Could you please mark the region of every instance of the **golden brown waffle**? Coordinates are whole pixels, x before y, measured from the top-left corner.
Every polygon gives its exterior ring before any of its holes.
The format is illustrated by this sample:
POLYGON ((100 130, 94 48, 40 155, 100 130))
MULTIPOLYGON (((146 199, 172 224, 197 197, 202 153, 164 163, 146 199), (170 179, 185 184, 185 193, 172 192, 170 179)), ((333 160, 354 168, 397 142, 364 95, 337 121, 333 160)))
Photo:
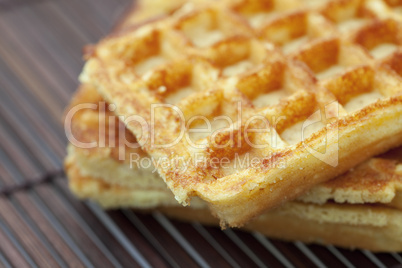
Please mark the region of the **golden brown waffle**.
MULTIPOLYGON (((258 217, 253 221, 244 226, 244 230, 257 231, 270 237, 293 241, 297 240, 310 243, 328 244, 355 249, 356 248, 378 251, 402 251, 401 228, 402 214, 400 210, 383 206, 336 204, 329 203, 321 205, 293 202, 289 202, 279 208, 267 212, 258 217)), ((76 195, 82 198, 90 198, 105 207, 114 208, 126 208, 147 209, 152 208, 163 213, 168 216, 176 219, 188 221, 195 221, 205 224, 218 225, 218 220, 212 216, 204 203, 200 202, 192 203, 191 207, 184 208, 179 205, 169 190, 164 190, 123 187, 104 183, 101 178, 83 177, 73 164, 68 167, 69 182, 70 187, 76 195)))
MULTIPOLYGON (((310 243, 328 244, 355 249, 356 248, 378 251, 402 251, 401 230, 402 214, 400 210, 383 206, 336 204, 327 203, 322 205, 289 202, 278 208, 267 212, 258 217, 253 221, 244 226, 244 230, 257 231, 270 237, 293 241, 297 240, 310 243)), ((136 188, 124 187, 105 183, 102 179, 82 176, 76 166, 72 163, 68 167, 69 183, 72 190, 76 195, 82 198, 89 198, 105 207, 114 208, 127 208, 146 209, 145 212, 149 212, 149 208, 159 211, 172 218, 188 221, 196 221, 203 224, 218 225, 218 220, 212 216, 205 203, 201 202, 192 203, 191 207, 182 208, 174 198, 172 193, 168 189, 136 188)))
MULTIPOLYGON (((291 241, 301 241, 306 243, 329 244, 352 249, 366 249, 378 252, 399 252, 402 250, 401 231, 401 219, 402 214, 400 210, 378 207, 371 207, 368 205, 349 205, 327 204, 323 205, 303 204, 295 202, 288 202, 279 208, 268 211, 258 217, 253 221, 246 224, 243 228, 248 231, 259 232, 271 238, 274 238, 291 241)), ((210 211, 203 209, 195 209, 179 207, 164 207, 159 209, 163 213, 169 217, 181 220, 192 221, 197 221, 206 224, 212 224, 217 225, 218 221, 210 215, 210 211)))
MULTIPOLYGON (((82 104, 89 105, 95 104, 99 109, 88 108, 77 111, 71 121, 72 131, 72 136, 77 140, 84 143, 96 142, 97 146, 86 149, 77 147, 70 144, 68 147, 67 170, 72 166, 77 169, 82 176, 92 178, 100 178, 105 185, 110 185, 119 189, 136 189, 140 192, 147 191, 154 191, 166 193, 167 187, 155 171, 153 166, 149 166, 136 164, 149 157, 138 148, 132 148, 124 144, 124 139, 136 142, 134 137, 108 108, 94 88, 88 85, 83 85, 78 91, 67 110, 72 110, 82 104), (120 151, 124 151, 128 155, 134 155, 139 158, 136 162, 130 162, 129 157, 119 160, 118 156, 120 151), (101 147, 101 138, 119 146, 114 146, 108 143, 101 147), (112 132, 108 126, 116 126, 112 132), (125 132, 124 136, 119 132, 125 132)), ((382 203, 391 207, 402 208, 402 148, 398 148, 383 155, 369 160, 363 163, 344 174, 332 180, 315 186, 306 193, 300 196, 298 200, 310 203, 324 204, 329 201, 340 203, 362 204, 367 203, 382 203)), ((80 185, 80 181, 84 181, 83 185, 91 185, 83 180, 75 181, 76 186, 74 191, 78 193, 93 192, 96 198, 97 190, 85 190, 80 185)), ((105 207, 118 207, 119 203, 109 202, 107 198, 100 203, 105 207)), ((120 196, 121 202, 126 203, 131 201, 120 196)), ((81 197, 91 198, 92 194, 81 197)), ((160 205, 157 201, 154 205, 160 205)), ((150 200, 154 198, 149 195, 150 200)), ((140 202, 136 202, 142 207, 140 202)), ((169 198, 173 195, 169 194, 169 198)))
MULTIPOLYGON (((157 166, 159 172, 180 203, 186 204, 191 196, 198 196, 207 201, 214 214, 221 218, 223 224, 238 226, 267 209, 294 198, 318 183, 331 179, 371 156, 387 150, 402 142, 401 49, 401 17, 399 3, 376 1, 332 1, 315 3, 308 1, 239 1, 187 3, 170 15, 151 22, 128 32, 107 38, 96 46, 88 61, 81 77, 82 81, 94 84, 108 102, 116 104, 116 113, 127 118, 133 115, 140 115, 148 125, 144 130, 140 124, 126 121, 127 127, 139 138, 142 148, 156 160, 168 159, 170 164, 157 166), (193 136, 191 130, 194 126, 189 124, 183 133, 187 138, 168 148, 157 147, 177 140, 184 119, 188 120, 201 115, 210 119, 220 116, 227 116, 234 123, 217 133, 193 136), (247 155, 260 158, 258 164, 239 169, 234 168, 222 169, 211 164, 212 159, 233 159, 247 155), (269 120, 270 133, 244 132, 246 120, 255 116, 269 120), (313 114, 322 122, 310 127, 308 138, 301 142, 301 126, 306 119, 316 120, 313 114), (179 116, 176 110, 161 107, 151 116, 152 103, 168 103, 176 105, 183 114, 179 116), (176 161, 178 157, 184 157, 186 165, 176 161), (201 165, 195 161, 196 155, 204 160, 201 165), (150 142, 150 127, 154 143, 150 142), (285 163, 286 168, 280 167, 280 163, 285 163), (321 119, 315 112, 321 111, 321 119), (243 110, 239 118, 239 107, 243 110)), ((262 128, 261 123, 255 120, 247 128, 262 128)))
MULTIPOLYGON (((245 226, 247 230, 260 232, 271 237, 290 240, 330 244, 351 248, 362 248, 380 251, 401 251, 402 245, 398 233, 400 229, 399 225, 401 204, 402 160, 402 150, 398 149, 362 164, 340 177, 312 188, 310 193, 303 195, 298 199, 302 202, 289 202, 284 206, 264 214, 245 226), (337 203, 364 204, 360 205, 335 204, 337 203), (367 203, 376 203, 374 207, 367 203)), ((161 179, 151 169, 131 167, 129 161, 118 160, 119 147, 106 145, 107 146, 87 149, 80 148, 70 145, 66 165, 70 188, 79 198, 95 200, 104 208, 119 208, 124 207, 142 209, 157 209, 170 217, 190 221, 197 221, 207 224, 217 224, 217 220, 212 217, 203 201, 193 200, 190 208, 181 208, 161 179)), ((127 131, 110 111, 98 94, 91 86, 83 85, 73 99, 69 110, 82 104, 96 104, 99 110, 90 108, 79 110, 72 119, 72 135, 81 142, 100 142, 100 137, 105 137, 107 141, 113 141, 117 144, 124 144, 118 131, 127 131), (102 125, 108 126, 111 121, 116 122, 116 131, 109 131, 109 128, 98 128, 102 125)), ((147 157, 141 150, 127 147, 124 151, 147 157)), ((134 139, 128 131, 126 139, 134 139)))

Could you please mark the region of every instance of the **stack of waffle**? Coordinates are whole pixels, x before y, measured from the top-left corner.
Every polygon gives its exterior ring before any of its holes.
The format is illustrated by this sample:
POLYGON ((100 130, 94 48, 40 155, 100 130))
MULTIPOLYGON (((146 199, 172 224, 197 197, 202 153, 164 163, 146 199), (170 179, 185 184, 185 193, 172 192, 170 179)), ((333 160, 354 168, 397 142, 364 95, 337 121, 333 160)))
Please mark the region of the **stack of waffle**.
POLYGON ((402 251, 402 162, 402 149, 393 149, 402 144, 402 5, 401 1, 353 0, 313 1, 285 0, 157 1, 139 1, 113 34, 86 50, 87 62, 80 77, 82 84, 67 110, 66 125, 70 142, 66 164, 71 189, 78 197, 95 200, 105 208, 129 207, 139 209, 156 209, 175 218, 258 231, 271 237, 382 251, 402 251))

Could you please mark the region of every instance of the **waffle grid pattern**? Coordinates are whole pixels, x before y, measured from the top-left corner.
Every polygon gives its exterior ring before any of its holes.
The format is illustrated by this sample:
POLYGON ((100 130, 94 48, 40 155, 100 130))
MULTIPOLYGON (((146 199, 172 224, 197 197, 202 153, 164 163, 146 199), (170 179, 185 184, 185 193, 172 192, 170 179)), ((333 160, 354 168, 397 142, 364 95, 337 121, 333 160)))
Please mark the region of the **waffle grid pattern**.
MULTIPOLYGON (((399 122, 401 109, 402 75, 402 31, 400 3, 377 1, 340 0, 336 1, 243 1, 194 1, 183 5, 170 15, 138 28, 108 38, 100 42, 92 53, 81 77, 82 81, 94 84, 108 102, 116 104, 116 114, 127 116, 137 114, 155 126, 151 131, 134 122, 126 122, 127 126, 136 135, 144 150, 157 159, 183 157, 189 161, 201 156, 202 162, 191 161, 183 168, 182 163, 160 167, 159 171, 178 201, 186 203, 191 195, 198 195, 212 204, 211 209, 229 225, 238 225, 267 208, 293 198, 313 185, 337 175, 362 160, 347 149, 339 157, 350 164, 341 162, 337 169, 306 181, 305 177, 327 166, 312 159, 300 165, 300 179, 294 179, 296 170, 269 171, 284 157, 307 158, 302 145, 307 144, 316 151, 325 150, 341 130, 345 132, 362 123, 367 129, 382 122, 386 125, 399 122), (234 166, 233 159, 247 155, 262 159, 256 166, 239 168, 234 166), (229 159, 229 168, 217 168, 211 164, 211 159, 229 159), (192 129, 205 127, 201 116, 213 122, 207 132, 194 134, 192 129), (181 140, 168 148, 154 145, 169 144, 176 141, 183 122, 187 123, 181 140), (157 103, 173 104, 176 108, 156 108, 151 116, 150 106, 157 103), (300 143, 303 124, 311 121, 310 126, 304 129, 304 144, 300 143), (270 131, 244 131, 245 128, 264 129, 268 123, 270 131), (271 193, 270 201, 261 201, 263 194, 271 193), (229 123, 215 122, 215 118, 224 118, 229 123), (246 179, 261 174, 256 180, 246 179), (311 172, 302 173, 305 167, 311 172)), ((368 152, 366 157, 385 150, 400 142, 396 140, 368 152)), ((379 136, 370 142, 380 141, 388 135, 383 133, 374 133, 379 136)), ((355 139, 343 146, 351 146, 359 140, 355 139)), ((301 163, 288 161, 287 166, 301 163)), ((392 134, 401 134, 398 127, 392 134)))

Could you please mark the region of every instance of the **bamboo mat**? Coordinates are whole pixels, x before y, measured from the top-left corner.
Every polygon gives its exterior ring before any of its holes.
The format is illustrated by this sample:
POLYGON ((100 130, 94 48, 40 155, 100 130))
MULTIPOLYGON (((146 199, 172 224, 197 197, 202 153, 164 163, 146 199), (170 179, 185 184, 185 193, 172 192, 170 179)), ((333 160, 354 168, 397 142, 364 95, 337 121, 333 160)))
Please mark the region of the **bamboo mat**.
POLYGON ((95 42, 109 31, 113 23, 129 4, 130 0, 0 0, 0 266, 9 267, 176 267, 210 266, 221 267, 249 267, 260 266, 283 267, 345 267, 388 267, 402 264, 402 257, 398 254, 376 254, 366 251, 352 251, 335 248, 269 240, 261 235, 228 230, 223 232, 216 228, 202 226, 197 223, 187 224, 169 220, 160 214, 140 215, 129 210, 104 212, 95 205, 78 201, 69 193, 62 167, 62 160, 65 154, 66 140, 61 121, 63 110, 78 84, 77 77, 82 67, 81 53, 83 45, 95 42))

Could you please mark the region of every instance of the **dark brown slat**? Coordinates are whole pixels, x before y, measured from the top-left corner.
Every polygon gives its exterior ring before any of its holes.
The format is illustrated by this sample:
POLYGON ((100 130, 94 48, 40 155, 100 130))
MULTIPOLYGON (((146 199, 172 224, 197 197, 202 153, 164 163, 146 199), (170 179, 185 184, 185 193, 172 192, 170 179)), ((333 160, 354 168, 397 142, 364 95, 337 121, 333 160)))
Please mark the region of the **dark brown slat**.
POLYGON ((150 263, 154 267, 169 267, 168 263, 162 258, 158 252, 132 224, 120 211, 109 211, 108 214, 113 220, 122 230, 126 236, 130 241, 135 241, 135 244, 140 245, 139 250, 142 254, 150 263))
MULTIPOLYGON (((21 170, 25 177, 33 176, 31 178, 32 179, 37 177, 45 170, 38 167, 28 159, 24 153, 24 150, 18 149, 20 150, 14 150, 18 144, 14 143, 13 140, 15 137, 6 132, 9 129, 3 128, 0 131, 0 140, 2 141, 0 145, 5 152, 9 155, 15 165, 17 169, 21 170)), ((0 121, 1 123, 1 118, 0 121)))
POLYGON ((2 252, 0 250, 0 267, 3 268, 12 268, 11 264, 10 263, 6 258, 2 252))
POLYGON ((86 249, 82 250, 65 229, 58 220, 53 214, 46 206, 35 191, 29 191, 30 197, 37 207, 52 225, 53 227, 69 246, 71 250, 75 253, 85 265, 85 267, 93 267, 93 266, 87 257, 85 253, 86 249))
POLYGON ((297 267, 315 267, 315 266, 307 256, 306 256, 301 252, 291 243, 286 242, 277 240, 275 239, 271 239, 270 241, 289 261, 297 267))
MULTIPOLYGON (((67 235, 69 234, 66 235, 65 231, 61 230, 57 231, 62 234, 65 241, 70 245, 70 248, 80 256, 80 257, 85 263, 87 267, 92 267, 85 257, 86 256, 82 256, 82 254, 80 250, 79 251, 76 243, 75 245, 73 241, 72 243, 71 240, 71 238, 67 235), (70 242, 68 242, 66 241, 70 241, 70 242)), ((19 170, 17 170, 13 169, 15 170, 10 170, 12 175, 15 180, 20 177, 19 181, 23 180, 24 178, 21 179, 22 175, 21 175, 19 170)), ((51 217, 53 216, 45 212, 47 218, 51 217)), ((37 204, 38 200, 32 200, 32 202, 37 204)), ((56 222, 54 220, 52 221, 54 228, 55 226, 56 222)), ((41 210, 43 211, 43 204, 41 210)), ((13 166, 12 164, 9 166, 13 166)), ((62 254, 62 253, 63 252, 59 253, 62 254)))
POLYGON ((52 190, 50 186, 44 185, 39 185, 36 189, 38 193, 47 206, 50 210, 56 217, 63 226, 68 230, 70 235, 74 240, 86 254, 95 267, 104 266, 111 266, 112 264, 99 250, 97 246, 93 242, 85 231, 81 227, 78 223, 74 216, 66 209, 65 205, 52 190))
MULTIPOLYGON (((31 111, 32 106, 27 105, 28 100, 15 95, 14 90, 15 92, 14 86, 19 84, 15 84, 9 79, 16 79, 12 76, 4 78, 2 73, 0 77, 3 78, 0 83, 4 90, 1 94, 4 101, 0 103, 1 115, 5 118, 16 134, 16 136, 21 136, 28 147, 31 147, 32 152, 41 152, 47 156, 47 165, 51 163, 57 157, 52 152, 54 151, 58 153, 59 157, 64 155, 64 146, 61 146, 60 142, 62 138, 55 134, 47 123, 43 121, 43 114, 38 114, 35 110, 31 111), (52 150, 48 147, 53 146, 57 150, 52 150), (12 94, 11 99, 9 94, 12 94)), ((55 168, 55 165, 48 168, 55 168)))
POLYGON ((129 209, 126 209, 122 211, 122 212, 141 234, 149 244, 151 244, 161 257, 162 258, 172 267, 180 267, 177 263, 172 257, 163 247, 159 242, 157 238, 153 235, 152 230, 151 230, 145 226, 133 211, 129 209))
POLYGON ((25 261, 23 256, 20 253, 14 246, 12 243, 6 236, 0 228, 0 242, 1 240, 0 247, 0 251, 4 253, 5 256, 12 266, 16 267, 27 268, 29 267, 29 264, 25 261))
MULTIPOLYGON (((81 49, 75 50, 70 48, 72 43, 76 47, 82 47, 86 42, 77 37, 79 32, 83 32, 81 28, 74 29, 77 33, 73 33, 65 36, 59 29, 53 26, 54 22, 49 18, 51 11, 46 7, 50 5, 55 5, 61 1, 53 2, 44 6, 43 5, 33 8, 28 8, 20 9, 18 13, 7 19, 11 22, 18 20, 24 27, 24 32, 21 31, 16 37, 23 42, 28 41, 35 44, 28 49, 31 51, 35 51, 35 55, 50 73, 52 78, 59 82, 67 92, 72 92, 77 82, 77 78, 83 64, 81 57, 81 49), (67 36, 70 40, 67 42, 63 42, 67 36)), ((65 9, 61 12, 68 13, 65 9)), ((71 16, 70 13, 65 15, 71 16)))
POLYGON ((386 267, 390 267, 395 266, 399 264, 400 264, 391 254, 381 253, 382 254, 376 253, 378 254, 374 254, 386 267))
POLYGON ((39 3, 45 1, 49 1, 47 0, 33 0, 29 1, 25 0, 1 0, 0 3, 0 13, 3 14, 7 12, 10 12, 16 9, 20 8, 24 6, 31 5, 31 6, 39 3))
POLYGON ((292 268, 295 266, 294 265, 290 263, 290 262, 272 243, 267 237, 257 232, 253 232, 253 236, 259 241, 262 246, 276 257, 281 263, 284 266, 288 268, 292 268))
MULTIPOLYGON (((128 262, 129 265, 124 264, 124 266, 133 266, 137 260, 142 266, 148 267, 147 261, 143 258, 134 245, 131 245, 129 241, 126 242, 129 244, 124 244, 125 241, 121 240, 118 236, 120 236, 118 227, 107 217, 107 215, 100 211, 102 213, 97 213, 98 220, 94 219, 94 224, 89 226, 85 223, 88 219, 91 219, 90 214, 86 213, 82 217, 72 208, 70 203, 66 202, 66 201, 63 197, 61 200, 66 207, 66 208, 73 218, 76 219, 82 229, 95 243, 104 256, 115 260, 117 259, 123 261, 123 263, 128 262), (102 222, 107 229, 105 232, 101 233, 96 236, 93 235, 93 229, 98 229, 94 227, 102 227, 102 222), (113 234, 108 241, 104 239, 108 237, 108 230, 113 234), (103 238, 104 242, 104 245, 102 245, 99 238, 103 238), (109 251, 114 253, 115 258, 111 255, 110 255, 109 251), (120 243, 114 243, 115 237, 120 243), (131 255, 127 255, 128 252, 131 255)), ((66 194, 66 190, 62 188, 62 191, 57 191, 57 193, 51 193, 53 194, 57 194, 57 198, 60 198, 66 194)), ((76 203, 81 205, 81 210, 86 208, 82 204, 75 199, 74 198, 72 203, 76 203)), ((94 210, 91 208, 92 212, 94 210)))
POLYGON ((225 229, 224 232, 232 242, 238 246, 241 250, 245 252, 256 265, 260 267, 266 267, 266 263, 265 265, 263 262, 250 248, 241 240, 233 229, 225 229))
MULTIPOLYGON (((2 96, 4 98, 8 98, 13 105, 15 110, 23 114, 24 121, 28 121, 29 123, 41 129, 46 129, 46 130, 54 141, 48 145, 50 145, 59 143, 64 145, 66 142, 65 133, 63 129, 61 117, 54 114, 50 113, 42 101, 38 96, 31 93, 30 90, 15 77, 13 72, 10 70, 0 62, 0 69, 2 70, 0 73, 0 83, 3 89, 2 96)), ((37 133, 40 131, 36 131, 33 133, 37 133)), ((58 147, 58 151, 60 151, 58 147)))
POLYGON ((209 243, 189 224, 171 220, 171 222, 176 228, 187 240, 194 248, 203 258, 205 260, 212 266, 226 267, 230 267, 230 265, 209 243))
POLYGON ((339 250, 351 263, 357 267, 376 267, 376 265, 368 259, 367 258, 361 251, 357 250, 350 250, 339 248, 339 250))
POLYGON ((235 232, 239 239, 241 239, 246 246, 258 257, 263 261, 266 265, 276 267, 283 267, 282 263, 273 255, 263 247, 261 245, 251 234, 240 231, 235 231, 235 232))
POLYGON ((63 10, 59 8, 57 2, 53 1, 42 4, 44 5, 38 5, 32 10, 27 10, 27 12, 34 12, 34 14, 43 18, 39 20, 33 20, 37 23, 38 31, 43 37, 48 37, 43 40, 48 42, 41 42, 47 45, 45 46, 51 46, 63 49, 61 54, 66 58, 68 57, 72 59, 67 61, 67 66, 71 68, 72 67, 75 72, 80 72, 82 64, 81 55, 82 47, 87 44, 94 41, 89 38, 86 33, 82 32, 81 26, 75 24, 75 23, 72 19, 73 14, 68 14, 63 10))
MULTIPOLYGON (((3 180, 8 180, 5 183, 4 187, 13 187, 17 185, 18 184, 23 184, 26 179, 21 173, 19 169, 15 166, 15 164, 12 159, 10 159, 6 152, 5 152, 0 144, 0 162, 1 170, 5 171, 3 172, 5 173, 0 174, 0 179, 4 182, 3 180)), ((1 194, 0 197, 2 196, 1 194)))
MULTIPOLYGON (((20 9, 15 15, 2 17, 1 19, 11 25, 17 25, 13 27, 20 27, 25 30, 7 32, 13 39, 9 41, 19 47, 29 45, 26 50, 30 55, 20 60, 33 67, 39 64, 41 69, 37 70, 26 70, 37 73, 46 70, 45 74, 39 76, 47 80, 49 84, 57 83, 57 87, 54 86, 41 89, 44 92, 49 92, 50 96, 65 103, 68 99, 69 95, 74 89, 77 82, 77 77, 81 69, 82 61, 80 58, 80 51, 77 51, 73 54, 66 54, 68 43, 66 43, 62 46, 59 44, 53 44, 58 40, 54 38, 55 34, 45 22, 43 17, 39 17, 35 11, 39 6, 33 9, 29 8, 20 9)), ((22 57, 17 54, 13 57, 22 57)))
MULTIPOLYGON (((99 10, 94 9, 95 5, 91 4, 91 2, 83 1, 69 1, 68 3, 64 1, 57 1, 56 5, 58 10, 63 10, 66 18, 70 23, 72 28, 76 29, 82 33, 87 39, 87 43, 91 43, 96 42, 101 38, 107 34, 110 23, 114 20, 110 20, 111 14, 111 10, 106 8, 99 10), (88 12, 91 12, 91 17, 87 16, 88 12), (102 15, 102 13, 105 13, 105 9, 107 14, 102 15)), ((107 5, 109 1, 105 1, 102 3, 107 5)))
POLYGON ((6 27, 2 27, 0 22, 0 30, 2 33, 2 41, 0 44, 0 56, 14 73, 23 81, 25 85, 29 85, 29 89, 42 99, 46 103, 49 108, 49 112, 53 113, 57 115, 61 115, 63 111, 63 104, 67 102, 70 94, 64 93, 64 88, 55 80, 53 80, 47 69, 45 69, 25 45, 20 43, 16 37, 16 34, 6 27), (63 94, 55 94, 55 92, 59 92, 63 94), (50 90, 50 92, 45 92, 50 90))
POLYGON ((11 174, 14 172, 10 169, 15 169, 15 167, 13 166, 11 161, 7 156, 1 147, 0 148, 0 175, 1 187, 10 187, 14 185, 15 185, 15 180, 11 174))
MULTIPOLYGON (((0 221, 0 228, 4 233, 12 244, 19 252, 24 259, 29 265, 31 267, 37 267, 37 266, 34 261, 30 256, 24 247, 19 241, 13 234, 13 231, 7 226, 3 220, 1 220, 0 221)), ((0 219, 1 219, 1 215, 0 214, 0 219)))
POLYGON ((96 205, 92 203, 87 204, 91 210, 97 217, 113 235, 126 250, 130 255, 142 267, 151 267, 148 261, 142 255, 138 250, 137 246, 128 239, 121 230, 105 212, 100 208, 96 205))
MULTIPOLYGON (((105 12, 105 8, 98 10, 93 8, 99 5, 94 5, 89 1, 82 1, 70 0, 69 2, 61 1, 57 1, 57 8, 66 11, 66 14, 68 14, 69 20, 73 21, 76 29, 80 31, 89 39, 90 43, 96 42, 101 38, 107 34, 108 27, 110 27, 111 20, 106 19, 110 17, 110 10, 105 12), (86 15, 90 12, 91 16, 86 15), (107 13, 103 15, 102 13, 107 13)), ((104 1, 105 4, 109 1, 104 1)))
POLYGON ((77 83, 77 79, 78 75, 81 71, 83 63, 82 56, 82 47, 90 41, 85 35, 80 28, 70 28, 63 19, 56 16, 55 12, 59 13, 64 11, 57 10, 57 3, 53 1, 30 9, 22 9, 18 16, 12 16, 3 18, 12 23, 17 22, 27 28, 25 29, 32 32, 28 33, 21 32, 16 35, 16 40, 24 41, 28 40, 36 45, 29 48, 29 50, 39 52, 34 56, 41 62, 51 75, 49 76, 61 84, 61 88, 70 93, 75 89, 72 86, 71 82, 77 83))
MULTIPOLYGON (((1 165, 0 166, 0 189, 7 188, 14 184, 15 183, 11 182, 12 180, 8 175, 6 172, 5 168, 1 165)), ((1 156, 0 158, 1 160, 1 156)))
MULTIPOLYGON (((152 216, 148 215, 140 215, 139 218, 143 224, 149 228, 154 236, 157 237, 159 242, 169 255, 174 258, 175 262, 179 264, 180 267, 197 267, 197 264, 185 251, 174 239, 152 216)), ((130 232, 130 229, 123 229, 124 232, 130 232)))
POLYGON ((314 254, 308 247, 308 246, 303 243, 299 241, 295 241, 293 244, 311 261, 314 265, 321 268, 325 268, 325 264, 321 261, 321 259, 314 254))
POLYGON ((83 27, 91 29, 91 24, 93 28, 99 27, 102 32, 102 36, 103 36, 110 32, 111 27, 119 18, 120 13, 133 2, 130 0, 125 0, 115 1, 111 0, 103 1, 103 5, 99 5, 97 1, 89 1, 71 0, 70 2, 72 8, 79 12, 82 17, 88 17, 84 15, 89 11, 92 14, 91 19, 96 22, 96 26, 90 23, 84 23, 85 25, 83 27))
POLYGON ((244 267, 249 265, 254 262, 236 245, 230 241, 226 235, 218 228, 214 227, 206 226, 204 227, 207 231, 216 241, 219 245, 221 245, 240 267, 244 267))
MULTIPOLYGON (((69 246, 72 251, 77 254, 77 255, 82 261, 86 267, 93 267, 90 263, 80 250, 79 250, 77 245, 72 241, 70 236, 61 228, 59 223, 55 220, 53 215, 47 210, 43 204, 43 202, 39 202, 38 196, 32 191, 22 191, 16 194, 20 194, 27 195, 29 192, 29 198, 30 196, 29 202, 35 203, 35 207, 41 210, 42 215, 44 215, 55 229, 58 233, 69 246)), ((39 232, 37 227, 34 227, 36 234, 41 235, 41 241, 46 244, 49 249, 49 244, 45 238, 43 238, 43 235, 40 230, 39 232)), ((14 200, 14 204, 18 205, 20 213, 27 219, 26 212, 20 212, 24 210, 20 208, 21 206, 16 203, 18 201, 14 199, 14 195, 10 197, 14 200)), ((30 226, 37 226, 37 224, 30 222, 30 226)), ((64 254, 61 251, 60 254, 64 254)), ((54 253, 54 250, 51 251, 54 253)))
POLYGON ((203 236, 203 238, 207 240, 211 247, 215 249, 231 266, 232 267, 236 268, 240 268, 239 264, 231 257, 225 248, 224 248, 219 244, 217 242, 213 236, 209 233, 208 232, 203 225, 198 222, 193 222, 192 224, 193 228, 195 228, 198 233, 203 236))
MULTIPOLYGON (((67 265, 66 261, 60 256, 62 256, 54 247, 51 242, 47 239, 43 232, 38 227, 38 223, 35 222, 26 212, 16 198, 14 194, 10 194, 8 198, 15 211, 29 228, 35 236, 41 243, 43 246, 49 253, 57 264, 61 267, 66 267, 67 265)), ((24 195, 28 193, 24 191, 19 192, 24 195)))
POLYGON ((38 238, 34 234, 31 230, 23 221, 12 206, 7 199, 0 197, 0 214, 9 228, 13 230, 15 235, 20 241, 24 246, 30 254, 30 255, 40 267, 59 267, 57 263, 46 249, 38 238))
POLYGON ((49 169, 57 169, 60 165, 61 161, 58 159, 65 155, 65 150, 64 145, 66 138, 63 136, 58 136, 54 135, 55 131, 53 131, 48 124, 41 119, 35 119, 36 116, 41 116, 35 113, 37 112, 32 112, 24 105, 23 101, 16 101, 8 96, 8 92, 13 90, 10 88, 6 87, 5 91, 1 94, 3 98, 7 100, 7 101, 0 103, 0 108, 1 116, 8 125, 9 131, 16 133, 16 137, 20 138, 31 151, 34 155, 40 153, 43 157, 47 158, 45 166, 49 169), (16 109, 14 111, 10 109, 16 109))
POLYGON ((320 258, 320 259, 325 260, 326 263, 330 263, 332 267, 345 267, 345 265, 334 255, 325 247, 317 245, 315 245, 311 244, 313 245, 308 245, 308 247, 314 254, 320 258))
POLYGON ((382 268, 386 268, 386 267, 375 255, 375 254, 367 250, 361 250, 362 253, 376 266, 382 268))
POLYGON ((325 246, 328 250, 336 256, 345 266, 349 268, 353 268, 354 266, 339 250, 338 248, 332 245, 328 245, 326 246, 325 246))
POLYGON ((41 231, 51 243, 54 247, 61 255, 64 260, 72 267, 84 267, 83 263, 79 259, 72 251, 61 237, 57 233, 53 228, 50 223, 46 220, 25 192, 19 192, 14 195, 21 205, 27 214, 34 220, 41 231))
POLYGON ((42 10, 38 10, 38 14, 44 14, 40 12, 49 12, 47 15, 47 20, 55 23, 48 29, 59 29, 59 33, 63 33, 63 36, 59 35, 59 40, 70 44, 69 49, 73 54, 81 51, 83 45, 88 44, 94 41, 88 35, 81 31, 80 26, 78 26, 71 16, 65 13, 58 7, 57 3, 53 1, 41 6, 42 10), (67 40, 66 36, 72 36, 76 39, 72 40, 67 40))
POLYGON ((193 245, 187 240, 187 238, 182 235, 179 230, 176 229, 174 225, 170 222, 170 220, 161 213, 159 212, 153 212, 152 214, 155 220, 172 236, 175 240, 186 252, 194 261, 196 261, 199 266, 204 267, 208 267, 209 265, 208 263, 197 250, 195 250, 193 245))
MULTIPOLYGON (((41 142, 41 147, 35 150, 38 152, 45 150, 50 146, 56 147, 58 142, 58 137, 52 135, 53 131, 46 129, 46 126, 39 120, 31 120, 34 118, 35 112, 29 113, 29 110, 24 114, 21 112, 26 109, 21 104, 21 110, 16 108, 20 105, 9 102, 2 102, 0 105, 3 109, 3 117, 6 117, 9 124, 14 126, 14 130, 18 135, 22 136, 26 135, 34 137, 36 136, 36 142, 41 142), (35 132, 31 131, 35 128, 35 132)), ((64 155, 64 151, 56 150, 59 156, 64 155)), ((54 160, 55 156, 52 157, 54 160)), ((12 88, 9 89, 12 90, 12 88)), ((2 93, 5 94, 5 92, 2 93)))
MULTIPOLYGON (((133 259, 131 257, 124 248, 116 239, 107 229, 86 205, 82 202, 76 199, 68 189, 66 179, 61 179, 54 182, 55 188, 57 189, 56 193, 69 208, 73 211, 81 216, 82 220, 86 223, 113 255, 120 262, 123 267, 129 267, 133 263, 133 259)), ((75 215, 74 218, 78 218, 75 215)))
POLYGON ((398 261, 398 263, 402 265, 402 256, 401 256, 402 254, 395 252, 391 252, 393 253, 389 253, 398 261))
MULTIPOLYGON (((46 170, 45 166, 39 165, 35 163, 30 162, 31 157, 29 152, 22 143, 18 144, 18 139, 8 139, 2 144, 0 144, 0 149, 4 152, 3 159, 9 163, 3 166, 5 169, 9 171, 9 177, 15 182, 8 185, 9 186, 15 185, 16 186, 28 181, 35 182, 41 179, 42 175, 39 173, 46 170), (19 148, 19 150, 13 150, 13 148, 19 148)), ((0 130, 0 137, 8 136, 3 134, 3 130, 0 130)), ((33 157, 35 156, 33 153, 33 157)))
MULTIPOLYGON (((20 160, 15 161, 16 163, 19 162, 17 163, 21 162, 21 158, 22 159, 26 156, 25 154, 23 155, 18 158, 20 160)), ((13 174, 14 178, 16 178, 20 176, 19 174, 18 176, 18 172, 16 173, 15 171, 13 174)), ((21 149, 21 144, 17 145, 14 146, 19 146, 21 149)), ((60 252, 60 254, 63 254, 63 252, 60 252)), ((24 171, 24 169, 23 169, 20 171, 24 171)), ((26 170, 25 172, 27 172, 26 170)), ((26 177, 26 174, 25 175, 26 177)))
MULTIPOLYGON (((8 38, 0 43, 0 67, 3 83, 17 91, 26 93, 25 98, 31 102, 31 98, 35 99, 34 105, 35 103, 40 110, 46 110, 49 115, 55 117, 59 123, 61 112, 58 112, 60 108, 64 103, 56 93, 55 90, 55 82, 47 81, 47 77, 53 79, 53 76, 48 74, 59 70, 53 66, 47 70, 47 76, 41 75, 40 70, 36 68, 36 64, 40 64, 43 67, 46 57, 42 57, 41 59, 35 59, 34 55, 43 56, 39 51, 20 51, 12 47, 19 46, 19 44, 13 39, 8 38), (30 58, 26 57, 26 53, 30 53, 30 58), (35 60, 36 63, 31 62, 35 60)), ((56 85, 60 86, 59 80, 56 85)))

